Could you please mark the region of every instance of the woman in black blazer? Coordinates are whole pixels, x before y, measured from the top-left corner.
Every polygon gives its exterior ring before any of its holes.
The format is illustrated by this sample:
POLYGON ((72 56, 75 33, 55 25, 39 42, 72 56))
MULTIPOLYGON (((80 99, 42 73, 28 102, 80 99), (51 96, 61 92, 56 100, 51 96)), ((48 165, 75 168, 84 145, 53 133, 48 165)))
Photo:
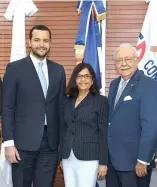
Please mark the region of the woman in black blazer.
POLYGON ((61 144, 61 152, 63 172, 64 174, 65 187, 95 187, 97 178, 97 176, 102 177, 106 175, 107 171, 108 156, 107 133, 108 109, 108 101, 105 96, 101 96, 99 92, 99 88, 95 73, 92 67, 88 64, 84 63, 80 63, 74 69, 67 88, 67 96, 65 104, 65 110, 64 119, 65 121, 63 129, 62 127, 61 144))

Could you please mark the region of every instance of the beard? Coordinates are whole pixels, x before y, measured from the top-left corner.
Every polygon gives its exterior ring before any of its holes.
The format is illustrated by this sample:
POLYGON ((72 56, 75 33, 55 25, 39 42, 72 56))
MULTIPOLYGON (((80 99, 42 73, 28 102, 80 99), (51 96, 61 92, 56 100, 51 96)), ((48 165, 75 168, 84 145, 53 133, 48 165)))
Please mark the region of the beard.
POLYGON ((50 51, 50 47, 47 51, 44 52, 46 53, 40 54, 37 50, 33 50, 32 48, 32 52, 34 56, 40 59, 41 58, 45 58, 50 51))

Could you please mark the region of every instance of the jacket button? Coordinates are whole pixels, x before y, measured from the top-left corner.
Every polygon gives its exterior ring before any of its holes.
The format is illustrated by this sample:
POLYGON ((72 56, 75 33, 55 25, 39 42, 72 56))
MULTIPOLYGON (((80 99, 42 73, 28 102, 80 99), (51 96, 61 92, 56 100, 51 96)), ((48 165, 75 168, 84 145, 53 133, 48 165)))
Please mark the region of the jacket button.
POLYGON ((74 123, 74 120, 72 120, 72 123, 74 123))
POLYGON ((110 124, 112 123, 108 123, 108 126, 112 125, 110 124))

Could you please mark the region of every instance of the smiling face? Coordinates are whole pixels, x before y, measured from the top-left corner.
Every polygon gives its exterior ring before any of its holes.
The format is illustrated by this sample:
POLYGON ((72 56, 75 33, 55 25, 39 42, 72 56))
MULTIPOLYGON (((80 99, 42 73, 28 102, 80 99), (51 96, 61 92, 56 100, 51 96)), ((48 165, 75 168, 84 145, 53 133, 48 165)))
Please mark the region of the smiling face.
POLYGON ((138 67, 138 64, 137 57, 135 57, 135 53, 133 49, 131 48, 121 48, 117 53, 115 59, 116 57, 115 62, 115 66, 118 73, 124 80, 127 80, 131 78, 132 76, 136 71, 138 67))
POLYGON ((80 93, 80 91, 88 92, 90 89, 93 83, 92 77, 88 69, 86 68, 82 70, 78 73, 78 74, 76 78, 76 84, 80 93))
POLYGON ((30 41, 29 40, 29 45, 31 48, 31 53, 37 58, 41 60, 45 58, 48 53, 50 49, 50 35, 48 31, 36 30, 35 29, 32 33, 32 37, 30 41))

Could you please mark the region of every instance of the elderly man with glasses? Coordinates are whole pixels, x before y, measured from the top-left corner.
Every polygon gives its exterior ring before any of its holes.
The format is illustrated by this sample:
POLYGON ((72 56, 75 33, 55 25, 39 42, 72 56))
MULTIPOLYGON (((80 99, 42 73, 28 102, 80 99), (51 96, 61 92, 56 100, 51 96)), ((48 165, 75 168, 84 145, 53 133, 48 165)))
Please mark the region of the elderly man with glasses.
POLYGON ((114 59, 115 65, 117 72, 120 76, 116 79, 112 81, 110 85, 109 96, 109 112, 108 135, 109 157, 110 157, 109 162, 107 178, 107 187, 149 187, 151 172, 151 167, 153 155, 155 151, 157 140, 157 82, 154 80, 144 75, 138 68, 138 55, 135 47, 128 43, 124 43, 119 46, 116 50, 114 54, 114 59))

